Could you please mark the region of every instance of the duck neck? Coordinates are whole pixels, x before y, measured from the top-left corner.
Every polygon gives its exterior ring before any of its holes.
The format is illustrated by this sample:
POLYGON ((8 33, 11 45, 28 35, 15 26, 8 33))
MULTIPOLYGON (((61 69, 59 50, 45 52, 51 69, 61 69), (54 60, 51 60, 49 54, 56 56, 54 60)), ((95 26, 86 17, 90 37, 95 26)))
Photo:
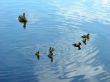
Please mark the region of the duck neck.
POLYGON ((23 13, 23 17, 25 17, 25 13, 23 13))

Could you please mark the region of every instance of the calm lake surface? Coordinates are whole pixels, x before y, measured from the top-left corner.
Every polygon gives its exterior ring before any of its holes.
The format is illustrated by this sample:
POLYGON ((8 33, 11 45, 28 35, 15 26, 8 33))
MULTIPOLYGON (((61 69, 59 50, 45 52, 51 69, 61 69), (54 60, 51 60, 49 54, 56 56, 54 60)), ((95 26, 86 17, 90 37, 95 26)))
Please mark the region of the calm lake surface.
POLYGON ((0 0, 0 82, 110 82, 110 0, 0 0), (74 43, 82 40, 81 37, 84 34, 88 34, 86 33, 90 33, 90 39, 87 43, 87 46, 82 43, 81 48, 81 50, 76 50, 78 49, 71 45, 74 43), (25 12, 28 19, 27 27, 23 29, 23 24, 19 23, 18 20, 18 16, 23 14, 21 13, 25 12), (52 63, 50 60, 47 56, 49 54, 48 50, 50 46, 55 48, 54 55, 54 60, 52 63), (36 59, 35 52, 39 50, 41 55, 40 61, 36 59))

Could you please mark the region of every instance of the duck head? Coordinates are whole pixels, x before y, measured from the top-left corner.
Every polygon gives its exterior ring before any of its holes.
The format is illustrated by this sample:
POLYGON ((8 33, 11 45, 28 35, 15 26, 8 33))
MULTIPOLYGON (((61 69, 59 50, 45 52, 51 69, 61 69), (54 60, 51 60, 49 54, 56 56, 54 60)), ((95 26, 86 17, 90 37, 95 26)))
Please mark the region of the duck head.
POLYGON ((49 53, 53 53, 53 52, 55 49, 51 47, 49 49, 49 53))
POLYGON ((89 36, 90 34, 88 32, 87 37, 87 39, 91 38, 89 36))

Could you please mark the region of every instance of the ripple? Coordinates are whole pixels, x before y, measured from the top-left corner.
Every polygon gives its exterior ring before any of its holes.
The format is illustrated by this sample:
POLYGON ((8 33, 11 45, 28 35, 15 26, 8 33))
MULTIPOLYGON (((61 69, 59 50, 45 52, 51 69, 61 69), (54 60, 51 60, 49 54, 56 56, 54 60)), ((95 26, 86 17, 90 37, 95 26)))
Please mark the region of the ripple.
POLYGON ((77 50, 73 48, 71 44, 76 41, 78 41, 79 38, 80 40, 80 35, 84 34, 85 32, 79 29, 78 30, 77 28, 77 32, 73 32, 76 31, 76 29, 74 30, 70 30, 69 28, 65 28, 64 30, 58 29, 62 31, 67 31, 64 33, 69 33, 63 36, 66 36, 64 37, 60 37, 59 41, 58 38, 55 45, 55 46, 57 49, 58 52, 60 48, 62 51, 58 53, 57 52, 57 56, 55 62, 57 63, 57 67, 60 75, 60 77, 62 77, 70 79, 71 82, 72 79, 70 78, 73 78, 77 76, 84 75, 83 80, 86 79, 90 80, 90 78, 97 76, 105 72, 106 72, 103 67, 102 65, 101 65, 96 64, 95 66, 96 58, 97 54, 98 56, 99 51, 97 47, 95 47, 94 42, 96 36, 95 34, 91 34, 91 38, 89 42, 86 46, 82 45, 83 48, 79 51, 77 51, 77 50), (72 36, 73 35, 75 36, 72 36))
MULTIPOLYGON (((65 82, 110 82, 110 74, 106 69, 105 65, 101 63, 98 59, 101 49, 97 46, 100 44, 96 44, 97 40, 97 33, 89 31, 90 35, 90 39, 87 43, 87 45, 82 44, 81 49, 82 50, 78 50, 71 45, 74 43, 82 40, 81 37, 84 33, 85 34, 89 32, 82 30, 82 26, 83 27, 85 23, 96 22, 96 21, 101 23, 108 24, 109 24, 110 20, 110 14, 109 10, 110 6, 110 1, 108 0, 94 0, 96 1, 90 0, 91 1, 83 0, 73 0, 75 1, 69 0, 71 1, 65 0, 56 0, 52 1, 50 0, 46 1, 44 0, 38 1, 34 0, 33 2, 31 1, 17 1, 17 4, 12 5, 6 5, 12 3, 16 3, 16 0, 12 0, 11 2, 9 1, 5 3, 5 1, 1 1, 0 3, 1 3, 5 4, 0 8, 0 10, 7 9, 0 13, 0 22, 3 24, 0 24, 2 31, 0 31, 1 35, 1 41, 0 39, 1 45, 4 47, 1 47, 0 56, 0 81, 7 82, 22 82, 26 81, 31 82, 65 82), (27 31, 15 29, 16 28, 14 27, 19 27, 14 18, 19 14, 20 14, 25 11, 27 16, 29 20, 28 24, 28 29, 27 31), (54 61, 55 62, 51 63, 47 56, 48 54, 48 48, 51 46, 55 48, 55 52, 54 61), (35 57, 35 53, 38 49, 41 53, 41 59, 38 61, 35 57), (11 13, 13 14, 7 16, 7 12, 15 11, 11 13), (3 31, 7 28, 11 28, 13 27, 14 29, 8 29, 5 31, 3 31), (13 18, 12 21, 8 21, 11 19, 9 18, 13 18), (23 8, 24 4, 25 2, 25 8, 24 6, 23 8), (15 12, 19 12, 20 13, 15 13, 15 12)), ((106 32, 101 30, 101 32, 106 32)))

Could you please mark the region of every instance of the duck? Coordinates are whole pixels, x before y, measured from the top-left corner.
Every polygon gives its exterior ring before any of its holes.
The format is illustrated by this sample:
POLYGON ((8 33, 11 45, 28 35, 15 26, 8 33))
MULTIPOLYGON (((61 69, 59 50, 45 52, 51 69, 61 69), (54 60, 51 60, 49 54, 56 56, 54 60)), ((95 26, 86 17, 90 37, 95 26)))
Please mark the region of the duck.
POLYGON ((49 49, 49 53, 54 53, 52 52, 56 50, 55 49, 51 47, 49 49))
POLYGON ((35 55, 39 61, 40 58, 40 52, 38 50, 35 54, 35 55))
POLYGON ((90 34, 89 33, 80 37, 88 39, 90 38, 90 34))
POLYGON ((78 47, 78 51, 79 50, 81 49, 80 44, 81 46, 81 42, 72 44, 74 47, 78 47))
POLYGON ((87 35, 87 39, 91 38, 90 37, 89 34, 90 36, 89 32, 87 35))
POLYGON ((18 16, 19 23, 20 22, 24 22, 22 23, 26 22, 25 23, 27 22, 27 19, 24 12, 23 15, 18 16))
POLYGON ((55 55, 52 53, 56 50, 54 48, 50 47, 49 50, 49 54, 48 56, 50 59, 52 63, 54 58, 53 56, 55 55))

